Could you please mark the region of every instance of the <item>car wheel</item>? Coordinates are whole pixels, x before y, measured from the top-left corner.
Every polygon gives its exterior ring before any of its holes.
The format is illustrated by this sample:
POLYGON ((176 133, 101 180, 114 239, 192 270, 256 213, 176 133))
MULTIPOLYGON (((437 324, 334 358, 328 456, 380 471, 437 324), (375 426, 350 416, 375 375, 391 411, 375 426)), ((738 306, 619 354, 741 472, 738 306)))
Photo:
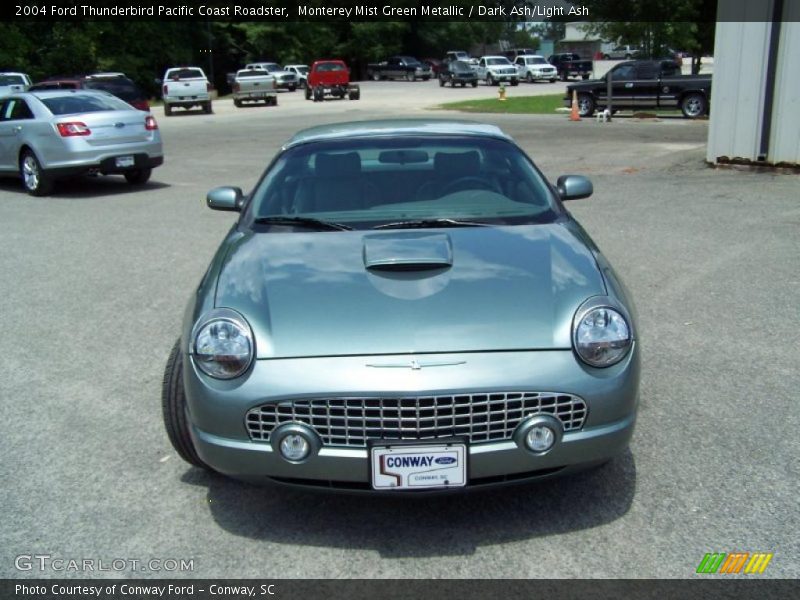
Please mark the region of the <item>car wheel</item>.
POLYGON ((199 457, 192 441, 186 415, 186 405, 182 369, 183 358, 180 349, 180 339, 175 344, 168 359, 164 374, 162 389, 162 410, 165 427, 170 441, 173 447, 183 460, 194 466, 205 469, 210 469, 199 457))
POLYGON ((319 102, 324 100, 324 93, 322 89, 323 88, 317 87, 313 89, 313 98, 314 102, 319 102))
POLYGON ((586 73, 587 74, 583 74, 582 77, 583 80, 588 80, 590 76, 590 74, 586 73))
POLYGON ((532 84, 534 80, 532 75, 529 71, 526 76, 526 79, 527 83, 532 84))
POLYGON ((53 183, 51 179, 43 170, 39 161, 35 155, 31 150, 25 150, 22 155, 20 161, 20 174, 25 188, 28 193, 33 196, 45 196, 52 192, 53 187, 53 183))
POLYGON ((439 78, 439 83, 440 87, 444 87, 445 85, 445 83, 444 78, 440 77, 439 78))
POLYGON ((305 91, 305 99, 307 100, 311 100, 312 90, 310 86, 306 86, 305 91))
POLYGON ((517 79, 512 79, 511 82, 511 86, 518 86, 519 84, 519 80, 517 79))
POLYGON ((297 88, 295 87, 297 86, 291 86, 287 89, 291 92, 295 92, 297 88))
POLYGON ((416 81, 416 77, 414 73, 410 73, 410 72, 406 74, 406 77, 407 81, 412 82, 416 81))
POLYGON ((125 172, 124 176, 128 183, 134 185, 143 185, 151 178, 152 168, 144 168, 142 169, 137 169, 125 172))
POLYGON ((695 119, 705 115, 707 105, 705 97, 700 94, 693 93, 687 95, 681 100, 680 107, 682 112, 685 117, 695 119))
POLYGON ((560 73, 560 77, 561 81, 567 81, 567 74, 564 70, 560 73))
POLYGON ((590 117, 593 115, 595 108, 595 102, 591 95, 585 94, 578 94, 577 99, 578 112, 580 117, 590 117))
POLYGON ((169 104, 164 104, 164 111, 165 117, 169 117, 172 116, 172 108, 169 104))
POLYGON ((351 88, 348 92, 348 96, 349 100, 359 100, 360 98, 360 87, 355 87, 351 88))
POLYGON ((381 77, 379 73, 373 73, 372 76, 373 81, 380 81, 381 77))
POLYGON ((487 74, 486 78, 486 82, 487 86, 493 86, 495 83, 492 75, 491 74, 487 74))
POLYGON ((555 83, 557 80, 556 78, 552 78, 548 81, 551 83, 555 83))
POLYGON ((472 84, 471 84, 473 88, 477 87, 477 80, 472 81, 472 84))
POLYGON ((466 86, 466 82, 462 81, 460 84, 460 85, 462 88, 466 86))
POLYGON ((243 104, 241 100, 235 99, 234 102, 235 107, 240 108, 241 108, 243 104))
POLYGON ((213 113, 212 102, 210 101, 203 104, 203 110, 205 114, 211 114, 213 113))

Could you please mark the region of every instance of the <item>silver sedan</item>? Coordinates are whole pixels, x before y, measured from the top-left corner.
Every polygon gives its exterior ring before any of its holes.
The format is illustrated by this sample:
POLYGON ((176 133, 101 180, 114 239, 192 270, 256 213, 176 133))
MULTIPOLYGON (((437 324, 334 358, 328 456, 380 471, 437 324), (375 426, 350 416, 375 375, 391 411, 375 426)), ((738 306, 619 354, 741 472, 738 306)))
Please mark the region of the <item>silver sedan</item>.
POLYGON ((14 94, 0 101, 0 175, 19 174, 29 194, 36 196, 50 194, 57 179, 86 174, 122 174, 130 184, 141 185, 149 180, 152 169, 163 163, 163 149, 157 123, 153 116, 137 110, 125 102, 107 93, 84 90, 61 90, 14 94))

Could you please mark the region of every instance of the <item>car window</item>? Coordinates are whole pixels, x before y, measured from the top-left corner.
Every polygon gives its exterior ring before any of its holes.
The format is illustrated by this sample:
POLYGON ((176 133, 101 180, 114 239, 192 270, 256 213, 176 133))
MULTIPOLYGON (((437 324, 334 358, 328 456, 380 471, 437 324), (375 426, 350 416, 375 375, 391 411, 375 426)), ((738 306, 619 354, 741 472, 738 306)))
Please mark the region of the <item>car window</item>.
POLYGON ((490 58, 486 60, 486 64, 489 65, 507 65, 511 63, 506 58, 502 57, 498 57, 496 58, 490 58))
POLYGON ((119 99, 111 95, 79 94, 71 94, 62 96, 53 96, 46 98, 40 98, 42 102, 53 115, 63 115, 120 110, 133 110, 131 106, 119 99))
POLYGON ((557 214, 549 187, 524 154, 514 145, 501 139, 433 136, 429 137, 393 137, 364 138, 299 145, 283 153, 254 191, 245 220, 268 216, 310 216, 344 223, 357 228, 369 228, 378 224, 406 219, 450 218, 479 220, 493 223, 540 222, 552 220, 557 214))
POLYGON ((655 79, 657 76, 657 71, 655 65, 647 63, 648 64, 641 64, 636 67, 636 77, 639 79, 655 79))
POLYGON ((0 75, 0 86, 21 85, 25 85, 26 83, 23 77, 19 75, 6 75, 0 75))
POLYGON ((263 70, 257 69, 250 69, 246 70, 241 70, 236 73, 236 78, 240 78, 261 77, 268 76, 268 72, 263 70))
POLYGON ((123 78, 117 78, 108 80, 96 79, 88 81, 84 84, 84 88, 105 91, 127 101, 136 100, 144 98, 144 93, 130 80, 123 78))
POLYGON ((621 65, 615 69, 611 71, 612 79, 617 80, 627 80, 635 78, 635 69, 634 65, 630 64, 631 65, 621 65))
POLYGON ((13 98, 5 101, 0 108, 0 120, 5 121, 14 120, 33 119, 34 116, 26 102, 20 99, 13 98))
POLYGON ((317 71, 322 72, 329 72, 344 71, 345 69, 344 65, 337 63, 322 63, 317 66, 317 71))
POLYGON ((205 77, 201 70, 197 69, 186 68, 170 72, 169 79, 174 80, 180 80, 187 79, 198 78, 205 77))

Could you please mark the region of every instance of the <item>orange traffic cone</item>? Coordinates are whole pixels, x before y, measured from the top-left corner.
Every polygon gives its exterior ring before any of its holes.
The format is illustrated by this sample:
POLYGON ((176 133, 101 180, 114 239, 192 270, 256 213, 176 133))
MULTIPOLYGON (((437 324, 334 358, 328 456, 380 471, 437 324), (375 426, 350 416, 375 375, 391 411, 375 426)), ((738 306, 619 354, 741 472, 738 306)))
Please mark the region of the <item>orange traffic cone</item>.
POLYGON ((580 121, 581 119, 579 115, 578 109, 577 98, 577 92, 573 89, 573 93, 571 106, 570 121, 580 121))

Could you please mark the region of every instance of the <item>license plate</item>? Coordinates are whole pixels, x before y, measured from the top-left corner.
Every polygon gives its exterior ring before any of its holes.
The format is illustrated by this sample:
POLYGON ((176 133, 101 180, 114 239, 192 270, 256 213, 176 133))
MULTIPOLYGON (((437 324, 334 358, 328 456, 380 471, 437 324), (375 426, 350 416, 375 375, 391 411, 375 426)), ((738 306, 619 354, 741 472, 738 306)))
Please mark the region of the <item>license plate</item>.
POLYGON ((115 163, 116 167, 120 168, 131 167, 135 165, 135 160, 133 156, 120 156, 115 159, 115 163))
POLYGON ((371 460, 372 488, 378 490, 400 490, 462 487, 466 485, 467 461, 466 445, 462 443, 453 444, 432 444, 384 446, 372 446, 371 451, 371 460))
POLYGON ((266 94, 265 92, 251 92, 249 95, 250 98, 263 98, 267 95, 266 94))

